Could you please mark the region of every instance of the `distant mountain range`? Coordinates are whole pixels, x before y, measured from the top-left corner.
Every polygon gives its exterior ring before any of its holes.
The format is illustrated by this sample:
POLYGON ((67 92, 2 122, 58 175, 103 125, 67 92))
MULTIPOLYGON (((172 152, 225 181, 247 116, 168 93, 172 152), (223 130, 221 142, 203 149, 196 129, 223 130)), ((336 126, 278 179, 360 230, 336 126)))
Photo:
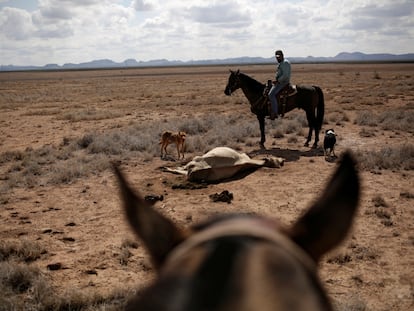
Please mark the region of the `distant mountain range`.
MULTIPOLYGON (((128 59, 122 62, 117 62, 107 59, 95 60, 78 64, 68 63, 63 65, 53 64, 48 64, 44 66, 26 66, 0 65, 0 71, 44 70, 59 70, 82 69, 126 68, 143 67, 183 66, 210 65, 222 65, 259 64, 274 63, 274 58, 252 57, 240 57, 236 58, 217 59, 201 60, 179 61, 163 59, 144 61, 137 61, 134 59, 128 59)), ((349 52, 343 52, 333 57, 315 57, 311 56, 305 57, 287 57, 291 63, 313 63, 346 62, 414 62, 414 53, 396 55, 394 54, 366 54, 359 52, 347 53, 349 52)))

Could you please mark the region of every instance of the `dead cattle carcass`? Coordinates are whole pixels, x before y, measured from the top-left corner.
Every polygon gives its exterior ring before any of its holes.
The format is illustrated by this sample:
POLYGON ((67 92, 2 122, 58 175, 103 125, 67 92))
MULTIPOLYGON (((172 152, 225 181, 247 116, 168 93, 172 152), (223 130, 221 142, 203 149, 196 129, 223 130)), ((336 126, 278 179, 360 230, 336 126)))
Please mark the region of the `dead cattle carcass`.
POLYGON ((246 172, 262 167, 267 167, 278 168, 284 165, 284 159, 282 158, 270 156, 260 159, 251 159, 247 154, 238 152, 228 147, 216 147, 205 154, 201 156, 195 156, 192 161, 191 161, 184 166, 173 169, 169 168, 166 168, 167 171, 180 174, 186 175, 189 181, 206 182, 216 182, 233 177, 239 173, 246 172))

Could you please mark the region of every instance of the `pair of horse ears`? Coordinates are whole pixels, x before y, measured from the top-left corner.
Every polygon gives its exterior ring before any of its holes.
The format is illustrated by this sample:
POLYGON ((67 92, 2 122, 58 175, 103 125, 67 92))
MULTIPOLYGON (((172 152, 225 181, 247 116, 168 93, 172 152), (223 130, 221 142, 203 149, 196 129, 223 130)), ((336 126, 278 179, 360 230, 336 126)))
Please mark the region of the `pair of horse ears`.
POLYGON ((230 71, 229 69, 230 73, 238 75, 240 72, 239 68, 237 71, 234 71, 230 69, 230 71))
MULTIPOLYGON (((311 206, 286 232, 288 236, 317 262, 325 253, 333 248, 343 240, 351 227, 358 205, 360 193, 360 185, 355 163, 350 154, 346 153, 343 157, 340 165, 328 183, 323 193, 311 206)), ((159 269, 171 251, 179 244, 189 237, 190 233, 180 229, 168 218, 155 210, 151 204, 144 200, 142 196, 134 192, 129 186, 119 169, 115 166, 115 172, 118 178, 127 219, 135 232, 143 242, 150 253, 154 266, 159 269)))

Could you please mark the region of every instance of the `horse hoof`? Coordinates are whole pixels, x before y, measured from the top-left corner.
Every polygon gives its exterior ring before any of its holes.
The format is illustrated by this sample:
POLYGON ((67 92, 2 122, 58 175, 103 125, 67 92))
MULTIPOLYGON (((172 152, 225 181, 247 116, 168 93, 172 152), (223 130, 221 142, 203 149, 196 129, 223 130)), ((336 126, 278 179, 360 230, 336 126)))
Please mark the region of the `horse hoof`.
POLYGON ((316 149, 317 148, 317 144, 313 144, 312 147, 312 149, 316 149))
POLYGON ((304 146, 307 147, 309 147, 309 143, 307 142, 305 142, 304 146))

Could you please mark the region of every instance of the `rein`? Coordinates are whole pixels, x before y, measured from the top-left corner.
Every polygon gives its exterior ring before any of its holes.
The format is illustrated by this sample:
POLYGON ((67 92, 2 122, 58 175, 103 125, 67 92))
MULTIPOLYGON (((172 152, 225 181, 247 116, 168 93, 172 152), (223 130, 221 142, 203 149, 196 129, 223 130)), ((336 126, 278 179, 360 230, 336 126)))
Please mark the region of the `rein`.
POLYGON ((309 255, 286 236, 274 228, 267 225, 262 219, 250 219, 241 218, 237 219, 232 219, 220 222, 205 229, 200 232, 195 234, 177 246, 172 252, 166 261, 165 267, 178 261, 187 253, 193 249, 205 243, 221 237, 227 237, 246 236, 263 240, 282 248, 290 255, 303 265, 308 271, 316 271, 316 264, 309 255))
MULTIPOLYGON (((249 100, 251 107, 255 108, 257 107, 261 108, 266 101, 267 100, 267 96, 262 92, 259 93, 261 93, 259 97, 253 102, 252 102, 249 100)), ((237 78, 239 82, 240 88, 242 88, 244 91, 244 88, 248 89, 246 82, 248 85, 248 81, 247 83, 246 78, 252 81, 260 84, 260 83, 253 79, 241 73, 242 74, 239 74, 237 78), (241 81, 243 80, 239 77, 242 76, 244 81, 244 82, 241 81)))

